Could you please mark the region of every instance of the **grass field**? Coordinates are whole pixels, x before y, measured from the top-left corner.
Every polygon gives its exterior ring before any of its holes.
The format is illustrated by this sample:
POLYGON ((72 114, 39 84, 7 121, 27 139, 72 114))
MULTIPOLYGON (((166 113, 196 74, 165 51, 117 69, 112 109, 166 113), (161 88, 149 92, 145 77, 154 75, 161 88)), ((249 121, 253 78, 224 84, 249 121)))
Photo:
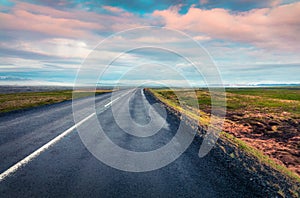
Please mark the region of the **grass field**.
POLYGON ((262 108, 265 110, 276 113, 286 111, 284 112, 289 112, 299 117, 300 111, 300 88, 247 88, 249 89, 243 88, 245 89, 227 89, 228 97, 228 109, 253 108, 262 108))
MULTIPOLYGON (((58 91, 38 92, 14 93, 4 94, 0 94, 0 113, 3 113, 16 110, 24 109, 37 106, 56 103, 72 99, 72 90, 66 90, 62 91, 58 91)), ((76 96, 77 98, 89 96, 95 93, 93 92, 81 91, 83 92, 77 92, 76 96)), ((96 94, 107 93, 105 92, 110 92, 110 90, 97 90, 96 94)))
MULTIPOLYGON (((223 132, 221 136, 234 142, 240 146, 240 148, 256 156, 266 163, 286 174, 294 177, 300 182, 300 96, 300 87, 295 87, 291 88, 227 88, 226 91, 227 108, 226 117, 222 130, 223 132)), ((201 126, 205 128, 209 125, 211 106, 211 98, 208 89, 197 89, 196 91, 188 90, 176 90, 176 95, 171 89, 151 89, 152 93, 166 104, 192 117, 198 119, 201 126), (200 113, 200 117, 195 116, 195 113, 200 113), (197 98, 192 98, 194 93, 197 98), (199 104, 199 109, 194 108, 199 104)))
MULTIPOLYGON (((227 106, 226 106, 228 110, 237 110, 246 108, 251 110, 258 109, 263 109, 269 112, 274 112, 276 113, 285 111, 300 116, 300 88, 229 88, 226 89, 227 101, 227 106)), ((209 91, 206 89, 198 89, 196 92, 198 103, 200 109, 208 113, 211 108, 211 99, 209 91)), ((195 101, 192 97, 191 90, 178 91, 181 100, 189 106, 194 106, 195 101)), ((158 89, 155 91, 164 97, 164 98, 169 99, 173 102, 179 104, 178 99, 172 90, 166 89, 158 89)))

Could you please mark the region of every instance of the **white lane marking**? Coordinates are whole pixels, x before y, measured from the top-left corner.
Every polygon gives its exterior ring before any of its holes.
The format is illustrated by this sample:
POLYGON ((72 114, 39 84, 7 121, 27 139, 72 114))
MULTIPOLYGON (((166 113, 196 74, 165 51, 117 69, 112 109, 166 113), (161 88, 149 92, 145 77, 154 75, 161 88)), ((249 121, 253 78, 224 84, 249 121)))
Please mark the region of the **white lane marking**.
POLYGON ((105 105, 103 106, 106 107, 107 107, 120 98, 121 97, 118 97, 116 98, 105 105))
POLYGON ((93 113, 87 117, 76 124, 59 135, 41 147, 26 157, 22 160, 18 162, 2 173, 1 172, 0 178, 0 182, 4 180, 7 177, 18 170, 20 168, 25 165, 38 156, 43 152, 63 138, 70 133, 77 127, 84 123, 85 122, 97 113, 93 113))
MULTIPOLYGON (((5 178, 9 176, 15 172, 23 166, 24 166, 38 156, 43 152, 55 144, 70 133, 77 127, 79 126, 96 114, 97 113, 93 113, 87 117, 76 124, 59 135, 41 147, 23 159, 12 166, 8 169, 2 173, 0 175, 0 182, 4 180, 5 178)), ((130 91, 121 96, 121 97, 118 97, 112 101, 105 105, 105 107, 109 106, 111 104, 115 101, 122 97, 123 97, 130 92, 130 91)))

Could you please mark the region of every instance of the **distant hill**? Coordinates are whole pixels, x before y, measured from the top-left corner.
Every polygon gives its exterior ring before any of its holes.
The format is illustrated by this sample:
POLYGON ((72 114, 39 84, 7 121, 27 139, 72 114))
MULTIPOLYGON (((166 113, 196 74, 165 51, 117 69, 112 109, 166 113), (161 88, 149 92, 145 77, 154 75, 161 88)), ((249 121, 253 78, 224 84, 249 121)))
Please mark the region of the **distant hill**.
POLYGON ((300 86, 300 84, 294 83, 296 84, 258 84, 254 86, 261 86, 266 87, 264 86, 269 87, 287 87, 296 86, 300 86))

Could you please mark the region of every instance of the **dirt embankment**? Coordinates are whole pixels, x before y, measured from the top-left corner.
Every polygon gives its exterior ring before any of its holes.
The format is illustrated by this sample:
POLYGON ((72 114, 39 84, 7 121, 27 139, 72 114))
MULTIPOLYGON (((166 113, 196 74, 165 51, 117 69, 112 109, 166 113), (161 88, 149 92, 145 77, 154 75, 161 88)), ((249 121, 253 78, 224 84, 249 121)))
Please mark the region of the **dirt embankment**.
POLYGON ((224 125, 224 131, 231 134, 240 139, 246 142, 250 145, 260 150, 277 161, 277 163, 285 165, 289 169, 295 172, 300 176, 300 119, 294 118, 289 113, 285 112, 278 114, 262 113, 258 110, 257 112, 249 112, 245 111, 241 112, 227 112, 227 120, 224 125))

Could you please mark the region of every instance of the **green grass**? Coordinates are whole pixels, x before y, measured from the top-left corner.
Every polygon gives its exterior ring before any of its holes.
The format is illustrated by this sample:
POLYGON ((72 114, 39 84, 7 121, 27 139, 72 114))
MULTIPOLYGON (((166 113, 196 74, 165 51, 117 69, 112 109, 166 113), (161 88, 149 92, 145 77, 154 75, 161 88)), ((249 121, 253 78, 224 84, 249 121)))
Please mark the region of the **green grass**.
POLYGON ((226 92, 243 95, 248 95, 264 97, 269 98, 287 100, 293 100, 300 101, 300 89, 299 87, 295 87, 293 88, 228 88, 227 87, 226 92))
MULTIPOLYGON (((72 90, 65 90, 63 91, 58 91, 40 92, 36 92, 16 93, 4 94, 0 94, 0 113, 10 112, 11 111, 29 108, 44 105, 56 103, 72 99, 72 90)), ((80 92, 77 92, 74 98, 78 98, 90 96, 94 94, 94 92, 84 91, 80 92)), ((95 93, 97 94, 101 94, 102 93, 108 92, 111 90, 99 90, 95 93)))
POLYGON ((227 100, 228 104, 227 103, 227 108, 235 110, 237 109, 248 108, 254 109, 255 108, 263 108, 276 111, 279 112, 281 109, 281 111, 285 111, 293 113, 299 113, 300 111, 300 102, 295 100, 291 102, 289 102, 281 100, 272 99, 263 97, 247 97, 250 95, 240 95, 237 94, 233 95, 229 95, 227 100))
MULTIPOLYGON (((200 122, 203 126, 208 125, 210 120, 208 116, 204 115, 204 114, 200 116, 196 113, 181 107, 177 97, 176 96, 173 91, 166 89, 156 89, 158 90, 149 89, 150 92, 157 98, 162 102, 169 106, 170 107, 183 113, 193 119, 199 119, 200 122)), ((185 93, 181 91, 181 95, 185 95, 185 93)))
POLYGON ((228 109, 231 109, 235 110, 240 109, 247 109, 251 110, 256 109, 263 109, 267 112, 288 112, 300 116, 300 88, 268 88, 238 88, 236 89, 226 89, 227 93, 227 105, 228 109))
MULTIPOLYGON (((229 88, 226 89, 227 97, 227 104, 226 106, 228 110, 237 110, 242 109, 252 111, 255 109, 263 109, 267 112, 289 112, 296 115, 300 116, 300 88, 229 88)), ((181 94, 180 101, 185 103, 186 105, 191 106, 199 105, 199 108, 209 113, 211 106, 211 98, 208 89, 197 89, 196 92, 198 102, 188 94, 192 92, 191 90, 178 91, 180 96, 181 94)), ((172 90, 164 89, 154 90, 163 97, 179 105, 179 100, 176 96, 172 90)))

